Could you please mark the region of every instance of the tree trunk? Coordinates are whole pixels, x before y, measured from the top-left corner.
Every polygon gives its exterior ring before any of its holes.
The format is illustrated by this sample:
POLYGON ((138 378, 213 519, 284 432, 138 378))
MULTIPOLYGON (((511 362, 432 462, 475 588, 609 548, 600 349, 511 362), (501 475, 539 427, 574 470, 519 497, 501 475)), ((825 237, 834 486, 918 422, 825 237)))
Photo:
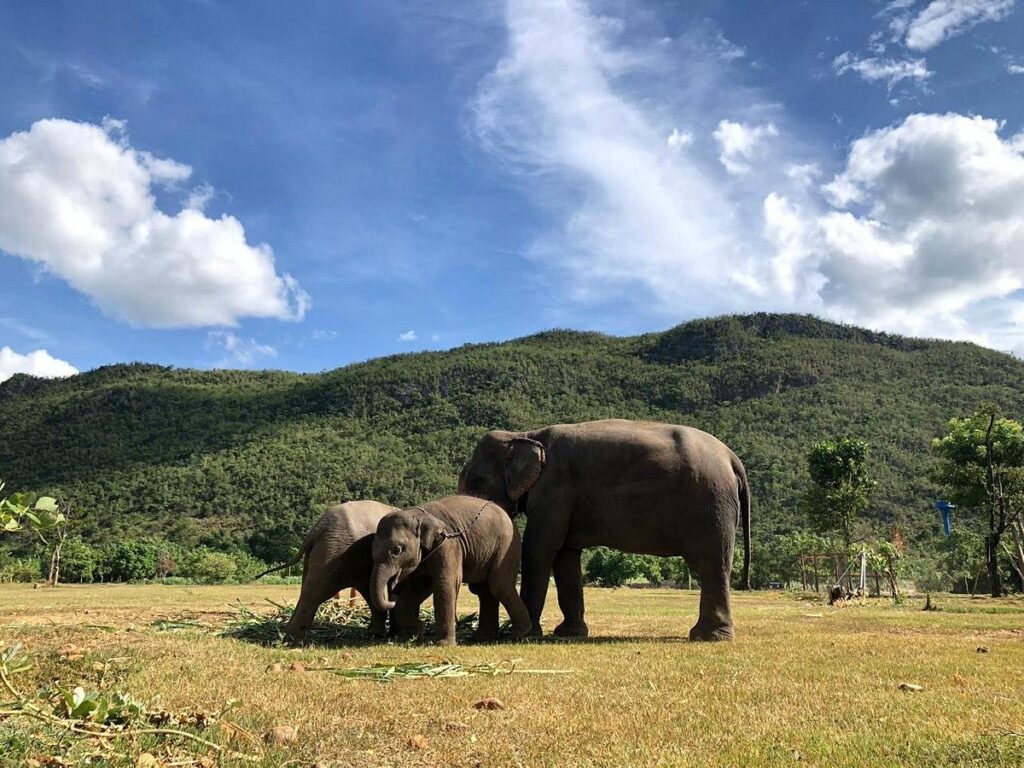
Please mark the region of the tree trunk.
POLYGON ((1010 526, 1014 542, 1014 554, 1013 559, 1015 562, 1020 591, 1024 593, 1024 525, 1019 518, 1013 521, 1010 526))
POLYGON ((1001 577, 998 566, 999 534, 992 530, 986 538, 986 563, 990 580, 991 596, 995 598, 999 598, 1003 596, 1003 591, 1001 577))

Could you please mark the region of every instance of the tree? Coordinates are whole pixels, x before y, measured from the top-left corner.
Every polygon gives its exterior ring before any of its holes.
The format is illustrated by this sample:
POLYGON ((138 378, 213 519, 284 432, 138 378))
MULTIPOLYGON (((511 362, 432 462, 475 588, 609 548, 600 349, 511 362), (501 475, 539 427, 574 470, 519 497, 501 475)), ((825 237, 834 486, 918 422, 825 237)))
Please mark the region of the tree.
MULTIPOLYGON (((67 537, 68 514, 66 510, 62 511, 54 498, 25 493, 16 493, 4 498, 0 498, 0 530, 9 533, 23 530, 27 527, 42 543, 50 549, 50 562, 47 579, 50 584, 56 586, 60 577, 61 552, 67 537)), ((4 487, 4 483, 0 480, 0 493, 4 487)))
POLYGON ((985 404, 969 417, 950 419, 946 435, 933 441, 933 451, 939 460, 932 477, 943 487, 945 494, 964 511, 985 516, 987 523, 987 533, 985 537, 985 556, 992 597, 1001 597, 1004 593, 999 565, 1000 546, 1003 534, 1020 521, 1020 511, 1024 506, 1024 428, 1019 422, 1001 417, 995 405, 985 404))
POLYGON ((98 554, 95 548, 86 543, 78 536, 68 538, 63 548, 61 559, 61 571, 64 581, 92 582, 96 574, 98 563, 98 554))
POLYGON ((806 457, 811 483, 803 498, 803 507, 813 526, 822 533, 839 531, 847 549, 851 542, 851 529, 856 518, 867 507, 869 493, 876 483, 868 475, 866 467, 868 448, 867 443, 858 439, 844 438, 836 442, 827 440, 815 444, 806 457))
POLYGON ((235 561, 229 554, 205 549, 196 553, 189 564, 186 575, 202 583, 221 583, 226 581, 236 574, 237 566, 235 561))
POLYGON ((158 566, 159 547, 151 541, 140 540, 138 541, 122 541, 104 547, 102 562, 102 574, 111 581, 133 582, 153 578, 156 574, 158 566))

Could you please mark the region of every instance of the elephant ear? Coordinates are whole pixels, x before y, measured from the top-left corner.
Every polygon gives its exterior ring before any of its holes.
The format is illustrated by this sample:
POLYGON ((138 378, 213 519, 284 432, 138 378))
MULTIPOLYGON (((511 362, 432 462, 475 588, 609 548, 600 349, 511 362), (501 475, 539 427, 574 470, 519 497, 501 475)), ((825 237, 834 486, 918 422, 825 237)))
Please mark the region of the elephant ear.
POLYGON ((445 530, 439 520, 428 513, 424 513, 420 519, 419 532, 420 545, 423 551, 429 551, 433 549, 444 541, 445 530))
POLYGON ((546 462, 546 452, 544 446, 537 441, 527 438, 514 438, 510 443, 505 472, 506 491, 513 502, 518 501, 537 481, 546 462))

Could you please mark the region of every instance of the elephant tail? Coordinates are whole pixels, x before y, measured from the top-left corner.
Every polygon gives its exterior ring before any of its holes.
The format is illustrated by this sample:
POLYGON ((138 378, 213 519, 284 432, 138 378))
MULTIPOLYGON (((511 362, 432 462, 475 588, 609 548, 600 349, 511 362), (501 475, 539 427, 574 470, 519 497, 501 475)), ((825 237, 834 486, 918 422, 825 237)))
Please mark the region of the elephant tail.
POLYGON ((259 579, 264 576, 298 564, 307 553, 310 547, 311 541, 307 539, 292 560, 273 567, 258 574, 251 579, 254 581, 259 579))
POLYGON ((751 532, 751 510, 749 485, 744 465, 737 458, 734 465, 738 483, 739 500, 740 504, 738 522, 742 525, 744 553, 742 578, 739 588, 745 590, 750 590, 751 532))

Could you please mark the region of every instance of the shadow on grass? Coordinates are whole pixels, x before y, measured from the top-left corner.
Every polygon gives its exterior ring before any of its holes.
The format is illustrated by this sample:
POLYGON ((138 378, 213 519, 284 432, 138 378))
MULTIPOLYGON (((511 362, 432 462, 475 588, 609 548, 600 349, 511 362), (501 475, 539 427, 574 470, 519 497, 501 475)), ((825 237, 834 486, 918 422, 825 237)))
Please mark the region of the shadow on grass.
POLYGON ((540 638, 530 638, 519 642, 546 645, 578 645, 582 646, 593 645, 620 644, 665 644, 690 643, 688 636, 637 636, 601 635, 584 638, 576 637, 563 637, 547 634, 540 638))
MULTIPOLYGON (((369 636, 370 612, 364 604, 349 605, 341 601, 330 601, 321 606, 309 631, 306 642, 301 644, 291 642, 285 635, 285 628, 293 613, 293 607, 268 601, 277 611, 266 614, 258 613, 242 605, 233 606, 238 614, 218 635, 261 646, 270 647, 300 646, 329 648, 380 645, 413 645, 416 641, 400 640, 394 637, 378 638, 369 636)), ((468 644, 477 627, 477 613, 459 617, 456 633, 459 644, 468 644)), ((434 633, 433 612, 425 608, 419 615, 424 624, 424 637, 428 640, 434 633)))
MULTIPOLYGON (((285 636, 285 628, 292 614, 293 606, 268 601, 274 612, 261 613, 241 604, 231 606, 237 614, 222 627, 185 620, 160 619, 154 625, 160 631, 201 631, 263 647, 308 647, 327 648, 360 647, 383 645, 416 647, 429 644, 435 633, 433 614, 429 608, 422 609, 420 617, 424 624, 424 633, 414 640, 402 640, 393 637, 379 638, 369 636, 370 613, 364 604, 349 605, 342 601, 329 601, 320 608, 305 643, 293 643, 285 636)), ((497 640, 474 642, 472 638, 477 626, 478 614, 472 613, 458 618, 456 637, 459 645, 517 645, 521 644, 591 646, 619 644, 671 644, 690 643, 688 636, 649 636, 599 635, 586 638, 557 636, 549 633, 539 638, 512 639, 510 623, 506 622, 501 626, 501 636, 497 640)))

